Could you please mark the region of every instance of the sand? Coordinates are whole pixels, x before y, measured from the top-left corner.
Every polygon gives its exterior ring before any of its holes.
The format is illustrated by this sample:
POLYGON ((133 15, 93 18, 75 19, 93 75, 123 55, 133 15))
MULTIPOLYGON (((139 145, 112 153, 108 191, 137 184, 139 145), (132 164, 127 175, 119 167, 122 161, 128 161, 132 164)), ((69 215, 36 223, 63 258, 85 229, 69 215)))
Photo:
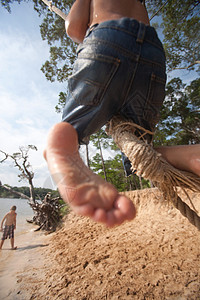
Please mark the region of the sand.
MULTIPOLYGON (((57 232, 47 236, 37 232, 32 234, 30 245, 14 252, 14 259, 10 258, 7 271, 0 272, 0 290, 2 294, 2 283, 5 282, 4 289, 4 299, 40 299, 82 300, 89 299, 113 299, 168 299, 185 300, 200 299, 200 232, 192 225, 175 209, 162 200, 162 196, 155 188, 136 192, 127 192, 136 205, 137 209, 137 219, 112 229, 108 229, 101 225, 92 222, 86 218, 76 216, 71 212, 68 216, 63 227, 57 232)), ((200 212, 200 194, 191 193, 191 198, 200 212)))
POLYGON ((42 232, 36 232, 32 231, 37 227, 31 225, 27 226, 28 231, 25 231, 22 235, 16 236, 15 241, 15 245, 17 245, 17 250, 10 250, 10 241, 6 240, 0 253, 0 300, 7 299, 13 300, 18 299, 28 299, 30 298, 21 297, 21 292, 19 284, 22 280, 24 272, 30 272, 33 276, 34 272, 34 269, 41 270, 44 266, 42 258, 44 248, 48 246, 48 242, 49 236, 47 236, 42 232))

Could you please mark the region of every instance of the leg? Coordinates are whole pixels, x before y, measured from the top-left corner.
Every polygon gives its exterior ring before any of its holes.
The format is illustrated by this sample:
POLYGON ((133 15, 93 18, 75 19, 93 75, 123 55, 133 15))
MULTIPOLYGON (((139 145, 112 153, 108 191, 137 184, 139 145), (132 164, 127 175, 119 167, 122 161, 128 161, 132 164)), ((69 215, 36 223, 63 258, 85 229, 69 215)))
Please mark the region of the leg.
POLYGON ((131 200, 124 196, 118 194, 117 190, 109 183, 107 183, 101 178, 92 172, 85 166, 78 153, 78 144, 77 131, 68 123, 64 122, 56 125, 53 128, 50 132, 47 143, 47 147, 44 154, 45 158, 47 161, 50 172, 54 179, 57 185, 62 198, 67 202, 76 213, 84 216, 88 216, 95 221, 103 223, 110 227, 123 223, 124 221, 133 219, 136 214, 135 208, 131 200))
POLYGON ((172 165, 177 168, 181 170, 188 171, 200 176, 200 145, 198 144, 196 145, 192 145, 172 146, 167 146, 159 147, 155 148, 155 150, 162 154, 163 157, 172 165))
POLYGON ((4 243, 4 240, 1 240, 0 244, 0 248, 1 250, 4 243))
POLYGON ((17 248, 18 247, 14 247, 14 237, 10 239, 11 244, 11 248, 12 250, 16 250, 17 248))

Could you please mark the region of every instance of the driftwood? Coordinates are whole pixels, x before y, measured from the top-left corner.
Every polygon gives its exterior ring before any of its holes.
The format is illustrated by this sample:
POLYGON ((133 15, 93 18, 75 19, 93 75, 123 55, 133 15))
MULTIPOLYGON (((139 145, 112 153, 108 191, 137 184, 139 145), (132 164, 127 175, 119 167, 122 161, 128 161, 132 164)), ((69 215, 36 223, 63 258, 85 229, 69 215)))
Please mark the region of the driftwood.
POLYGON ((34 212, 34 216, 32 220, 27 220, 27 222, 32 223, 39 226, 35 231, 41 230, 50 231, 55 231, 62 219, 62 216, 61 209, 64 205, 60 202, 61 198, 59 197, 53 198, 51 197, 51 193, 47 193, 43 200, 39 200, 42 202, 35 201, 35 203, 31 202, 29 202, 29 204, 33 210, 34 212))
POLYGON ((0 186, 5 189, 21 198, 29 200, 28 201, 28 203, 32 209, 34 213, 33 219, 31 220, 25 220, 29 223, 31 223, 39 226, 35 231, 41 230, 50 231, 55 231, 61 220, 63 216, 61 212, 61 208, 65 206, 60 202, 61 198, 59 197, 52 198, 50 192, 46 194, 46 195, 43 200, 41 199, 40 198, 40 202, 36 200, 33 201, 32 197, 29 197, 24 194, 14 190, 10 187, 6 185, 2 185, 0 181, 0 186))

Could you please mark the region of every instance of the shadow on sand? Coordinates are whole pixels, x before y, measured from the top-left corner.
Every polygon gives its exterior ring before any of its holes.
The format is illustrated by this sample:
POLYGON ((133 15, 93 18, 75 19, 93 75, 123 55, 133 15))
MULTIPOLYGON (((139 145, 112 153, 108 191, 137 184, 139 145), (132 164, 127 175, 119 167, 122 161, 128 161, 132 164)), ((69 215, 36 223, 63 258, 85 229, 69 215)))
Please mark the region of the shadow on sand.
POLYGON ((49 245, 50 244, 34 244, 36 245, 31 245, 23 247, 20 247, 16 249, 19 251, 21 251, 28 250, 41 247, 45 247, 49 245))

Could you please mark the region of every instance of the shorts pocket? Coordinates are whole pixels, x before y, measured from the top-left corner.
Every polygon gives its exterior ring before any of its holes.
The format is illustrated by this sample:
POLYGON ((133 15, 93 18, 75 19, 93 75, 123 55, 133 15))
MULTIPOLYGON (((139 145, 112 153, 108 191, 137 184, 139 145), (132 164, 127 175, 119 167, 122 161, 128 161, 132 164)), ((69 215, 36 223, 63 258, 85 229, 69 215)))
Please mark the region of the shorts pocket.
POLYGON ((98 55, 90 54, 85 54, 80 53, 77 60, 75 62, 72 76, 69 77, 68 83, 68 87, 69 91, 76 102, 80 105, 90 105, 95 106, 100 103, 118 68, 120 63, 119 59, 103 55, 97 54, 98 55))
POLYGON ((164 72, 163 77, 163 78, 156 76, 155 73, 152 73, 150 82, 149 87, 147 99, 144 110, 144 119, 149 123, 151 128, 153 129, 158 122, 160 118, 160 112, 165 96, 165 92, 166 76, 164 72))

